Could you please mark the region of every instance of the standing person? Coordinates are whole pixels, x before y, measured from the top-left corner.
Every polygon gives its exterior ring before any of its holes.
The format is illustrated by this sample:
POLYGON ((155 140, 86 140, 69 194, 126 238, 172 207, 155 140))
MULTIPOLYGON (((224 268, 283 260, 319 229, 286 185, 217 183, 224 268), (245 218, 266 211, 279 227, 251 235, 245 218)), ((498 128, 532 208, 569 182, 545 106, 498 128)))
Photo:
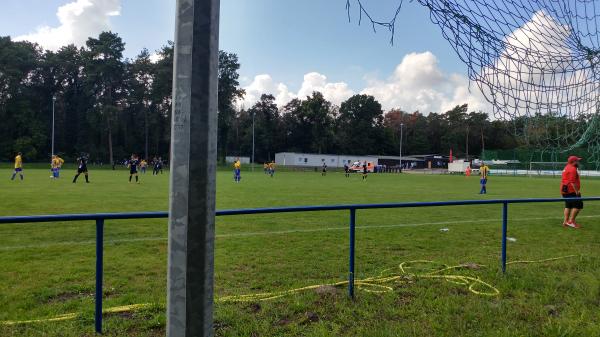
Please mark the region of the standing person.
POLYGON ((156 157, 154 157, 152 162, 153 166, 153 175, 158 175, 159 169, 159 165, 158 158, 156 157))
POLYGON ((132 154, 131 158, 128 163, 128 167, 130 170, 129 183, 131 183, 132 179, 132 178, 135 174, 135 176, 136 183, 139 183, 138 171, 139 161, 137 155, 133 154, 132 154))
POLYGON ((322 176, 326 176, 327 171, 327 167, 326 163, 323 163, 322 170, 322 176))
POLYGON ((565 203, 563 227, 580 228, 581 226, 575 222, 576 217, 583 207, 583 202, 580 200, 569 200, 569 198, 576 198, 581 197, 580 188, 580 177, 578 171, 579 162, 581 158, 574 156, 570 156, 566 165, 562 173, 561 188, 561 193, 563 198, 566 198, 565 203))
MULTIPOLYGON (((159 157, 158 162, 158 171, 160 171, 160 174, 163 174, 163 163, 164 165, 162 158, 163 157, 159 157)), ((158 175, 158 172, 157 173, 158 175)))
POLYGON ((268 173, 269 169, 269 164, 265 162, 263 165, 264 174, 268 174, 269 172, 268 173))
POLYGON ((366 160, 363 164, 362 169, 363 167, 363 174, 362 179, 365 180, 367 179, 368 171, 367 164, 366 160))
POLYGON ((24 179, 23 168, 22 153, 20 152, 19 151, 15 157, 14 171, 12 175, 11 180, 14 180, 18 172, 20 178, 22 180, 24 179))
POLYGON ((234 181, 237 183, 239 183, 241 179, 241 163, 239 159, 239 157, 234 163, 234 181))
POLYGON ((141 163, 140 161, 140 167, 142 174, 145 174, 146 173, 147 165, 148 167, 148 163, 145 159, 142 159, 141 163))
POLYGON ((479 195, 480 194, 486 194, 487 192, 486 186, 489 172, 489 167, 483 162, 482 161, 482 165, 480 168, 480 177, 481 175, 480 182, 481 187, 479 195))
POLYGON ((347 163, 344 164, 345 177, 350 177, 349 171, 349 167, 347 163))
POLYGON ((269 172, 271 179, 274 175, 275 171, 275 162, 271 161, 273 162, 270 162, 268 166, 269 166, 269 172))
POLYGON ((88 173, 87 164, 87 160, 86 156, 82 154, 77 160, 78 164, 77 173, 74 178, 72 182, 75 184, 80 174, 83 173, 85 177, 86 183, 89 183, 88 173))
POLYGON ((53 154, 51 162, 51 169, 52 175, 50 178, 54 179, 58 179, 60 175, 60 169, 64 163, 64 160, 58 156, 53 154))
POLYGON ((470 165, 466 167, 465 173, 466 177, 470 177, 471 175, 471 169, 470 165))

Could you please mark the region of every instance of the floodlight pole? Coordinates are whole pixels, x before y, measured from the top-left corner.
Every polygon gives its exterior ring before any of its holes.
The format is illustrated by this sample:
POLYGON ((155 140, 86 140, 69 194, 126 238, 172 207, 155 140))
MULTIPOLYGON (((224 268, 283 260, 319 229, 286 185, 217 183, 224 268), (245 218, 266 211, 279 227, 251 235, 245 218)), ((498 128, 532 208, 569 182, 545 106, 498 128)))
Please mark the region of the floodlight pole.
POLYGON ((213 295, 214 245, 217 120, 219 0, 177 0, 173 90, 173 106, 171 132, 171 159, 167 298, 167 337, 200 337, 213 336, 213 295))
POLYGON ((55 152, 55 107, 56 96, 52 96, 52 128, 51 151, 51 155, 54 156, 55 152))
POLYGON ((254 167, 255 141, 255 112, 253 109, 252 114, 252 155, 251 153, 252 161, 252 171, 254 171, 254 167))
POLYGON ((399 157, 400 173, 402 170, 402 154, 403 136, 403 128, 404 124, 402 122, 400 125, 400 134, 399 151, 399 157))

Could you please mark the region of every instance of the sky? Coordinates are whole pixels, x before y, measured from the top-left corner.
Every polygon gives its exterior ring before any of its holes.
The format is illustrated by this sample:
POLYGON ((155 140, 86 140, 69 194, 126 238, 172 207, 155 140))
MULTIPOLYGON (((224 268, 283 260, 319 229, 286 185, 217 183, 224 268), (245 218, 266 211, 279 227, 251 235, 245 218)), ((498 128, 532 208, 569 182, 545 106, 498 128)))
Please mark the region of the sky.
MULTIPOLYGON (((239 55, 241 82, 247 93, 240 105, 249 107, 264 93, 272 93, 280 107, 295 97, 304 98, 316 90, 323 92, 326 98, 337 104, 357 93, 373 94, 385 109, 400 108, 406 111, 443 112, 458 104, 469 103, 472 110, 491 110, 474 84, 469 85, 466 66, 460 61, 447 41, 443 39, 440 29, 430 21, 428 10, 415 2, 406 1, 398 19, 394 45, 390 44, 391 34, 383 28, 374 33, 369 23, 359 25, 356 1, 352 0, 351 19, 349 23, 344 0, 221 0, 220 49, 239 55)), ((66 44, 84 45, 86 38, 107 30, 117 32, 126 43, 125 57, 133 58, 145 47, 153 53, 169 40, 174 40, 175 0, 3 0, 0 12, 0 36, 8 35, 17 40, 28 40, 37 42, 45 48, 55 50, 66 44)), ((389 19, 395 10, 398 0, 362 0, 376 18, 389 19)))

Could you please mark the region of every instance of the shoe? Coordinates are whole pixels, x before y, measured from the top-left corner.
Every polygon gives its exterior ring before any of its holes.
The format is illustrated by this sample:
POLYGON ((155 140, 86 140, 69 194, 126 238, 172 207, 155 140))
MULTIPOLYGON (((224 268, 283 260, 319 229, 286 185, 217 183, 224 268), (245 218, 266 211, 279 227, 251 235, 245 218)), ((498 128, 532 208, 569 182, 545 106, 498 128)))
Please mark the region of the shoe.
POLYGON ((568 227, 578 229, 582 227, 578 224, 574 222, 567 222, 567 223, 563 225, 566 227, 568 227))

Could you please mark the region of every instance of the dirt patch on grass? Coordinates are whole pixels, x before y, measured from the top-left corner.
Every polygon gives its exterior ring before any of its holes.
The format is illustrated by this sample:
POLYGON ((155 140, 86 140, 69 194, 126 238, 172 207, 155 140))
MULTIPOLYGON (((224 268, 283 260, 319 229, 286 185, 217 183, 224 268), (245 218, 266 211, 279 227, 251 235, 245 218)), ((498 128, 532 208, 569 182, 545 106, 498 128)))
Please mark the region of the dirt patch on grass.
POLYGON ((320 286, 314 289, 315 293, 316 293, 322 296, 334 296, 338 294, 339 293, 339 289, 333 286, 329 285, 322 285, 324 286, 320 286))

